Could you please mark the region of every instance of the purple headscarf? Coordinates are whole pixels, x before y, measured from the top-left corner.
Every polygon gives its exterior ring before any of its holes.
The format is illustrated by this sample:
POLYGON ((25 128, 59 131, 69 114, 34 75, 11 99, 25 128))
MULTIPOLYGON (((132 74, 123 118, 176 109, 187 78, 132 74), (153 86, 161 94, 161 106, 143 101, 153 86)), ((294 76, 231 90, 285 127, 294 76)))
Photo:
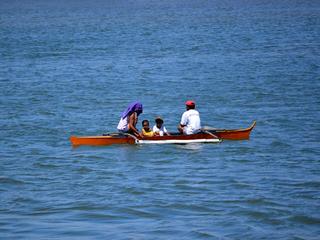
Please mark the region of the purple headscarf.
POLYGON ((137 115, 140 115, 143 111, 143 107, 141 103, 137 101, 134 102, 133 101, 123 113, 122 112, 121 118, 123 119, 129 115, 130 115, 134 112, 137 112, 137 115))

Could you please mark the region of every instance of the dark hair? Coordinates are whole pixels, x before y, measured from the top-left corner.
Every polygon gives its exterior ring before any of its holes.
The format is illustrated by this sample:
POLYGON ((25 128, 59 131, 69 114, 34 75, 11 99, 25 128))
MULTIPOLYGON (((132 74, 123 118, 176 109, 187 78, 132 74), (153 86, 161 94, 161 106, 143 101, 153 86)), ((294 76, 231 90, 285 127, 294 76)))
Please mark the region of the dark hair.
POLYGON ((162 123, 162 125, 164 121, 160 118, 155 119, 155 122, 158 123, 162 123))
POLYGON ((187 105, 188 109, 195 109, 195 105, 187 105))
POLYGON ((148 120, 144 120, 142 121, 142 125, 143 127, 144 123, 148 123, 149 125, 149 121, 148 120))

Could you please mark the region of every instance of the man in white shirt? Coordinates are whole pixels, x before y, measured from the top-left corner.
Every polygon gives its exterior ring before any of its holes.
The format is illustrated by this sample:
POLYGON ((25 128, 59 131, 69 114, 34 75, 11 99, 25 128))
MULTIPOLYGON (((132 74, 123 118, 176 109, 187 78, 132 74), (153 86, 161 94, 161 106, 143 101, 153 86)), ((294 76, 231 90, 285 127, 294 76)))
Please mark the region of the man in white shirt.
POLYGON ((190 100, 186 102, 186 110, 182 115, 180 123, 178 127, 179 132, 185 134, 190 135, 188 134, 193 134, 197 133, 201 131, 201 124, 199 112, 196 110, 195 109, 195 102, 190 100))

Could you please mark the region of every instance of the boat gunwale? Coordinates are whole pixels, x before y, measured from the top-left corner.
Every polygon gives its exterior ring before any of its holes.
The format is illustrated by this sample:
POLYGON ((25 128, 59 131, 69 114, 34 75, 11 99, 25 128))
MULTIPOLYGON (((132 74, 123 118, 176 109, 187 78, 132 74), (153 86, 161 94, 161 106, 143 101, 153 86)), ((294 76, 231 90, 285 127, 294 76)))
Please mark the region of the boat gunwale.
POLYGON ((256 121, 254 121, 248 128, 238 129, 209 129, 211 128, 205 130, 212 132, 210 131, 215 132, 245 132, 250 131, 255 127, 256 123, 256 121))

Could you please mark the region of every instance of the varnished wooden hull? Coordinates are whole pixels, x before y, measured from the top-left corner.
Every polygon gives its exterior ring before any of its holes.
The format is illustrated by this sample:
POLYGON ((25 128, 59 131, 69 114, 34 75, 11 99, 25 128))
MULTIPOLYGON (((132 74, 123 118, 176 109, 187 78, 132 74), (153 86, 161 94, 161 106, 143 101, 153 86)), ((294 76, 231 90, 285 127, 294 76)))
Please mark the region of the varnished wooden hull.
POLYGON ((203 142, 220 142, 220 139, 209 134, 201 133, 202 134, 182 135, 161 136, 147 137, 142 138, 144 139, 139 139, 129 136, 118 135, 118 136, 114 135, 108 136, 82 136, 84 137, 70 136, 70 140, 73 146, 88 145, 95 146, 99 146, 115 144, 135 144, 162 143, 179 143, 184 144, 182 143, 203 142))
POLYGON ((84 136, 80 137, 76 136, 71 136, 70 139, 72 145, 75 146, 88 145, 95 146, 99 146, 115 144, 135 144, 139 143, 143 144, 148 143, 179 143, 202 142, 220 142, 220 140, 244 140, 249 139, 251 130, 255 127, 256 121, 249 128, 243 129, 236 129, 232 130, 222 129, 209 129, 204 132, 196 134, 188 135, 173 134, 169 136, 162 136, 146 137, 142 139, 138 139, 130 136, 115 134, 104 136, 84 136))
POLYGON ((223 129, 207 130, 217 136, 219 138, 225 140, 246 140, 250 138, 250 134, 252 130, 255 126, 256 125, 256 121, 254 121, 250 127, 243 129, 235 129, 231 130, 225 129, 223 129))
POLYGON ((100 146, 116 144, 135 144, 135 139, 130 137, 124 136, 84 136, 80 137, 76 136, 71 136, 70 139, 72 145, 74 146, 87 145, 96 146, 100 146))

